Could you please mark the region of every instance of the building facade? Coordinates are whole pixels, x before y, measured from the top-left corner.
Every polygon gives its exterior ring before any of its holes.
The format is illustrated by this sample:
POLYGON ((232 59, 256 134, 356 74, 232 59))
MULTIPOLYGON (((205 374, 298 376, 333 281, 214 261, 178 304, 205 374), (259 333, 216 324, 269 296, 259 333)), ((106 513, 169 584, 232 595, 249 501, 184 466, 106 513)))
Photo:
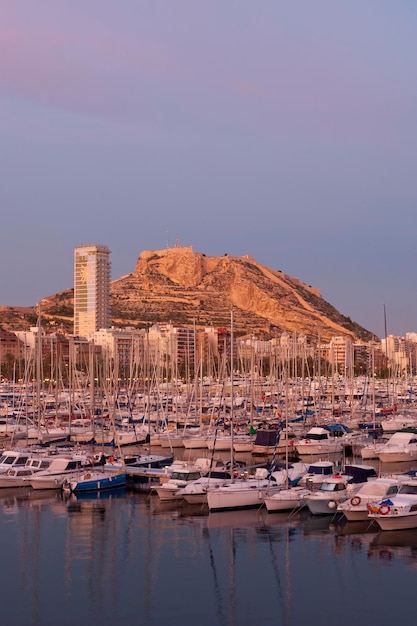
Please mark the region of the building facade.
POLYGON ((92 333, 100 329, 109 328, 111 324, 110 313, 110 278, 111 274, 110 251, 107 246, 99 245, 86 245, 75 248, 74 253, 74 336, 88 337, 92 333))

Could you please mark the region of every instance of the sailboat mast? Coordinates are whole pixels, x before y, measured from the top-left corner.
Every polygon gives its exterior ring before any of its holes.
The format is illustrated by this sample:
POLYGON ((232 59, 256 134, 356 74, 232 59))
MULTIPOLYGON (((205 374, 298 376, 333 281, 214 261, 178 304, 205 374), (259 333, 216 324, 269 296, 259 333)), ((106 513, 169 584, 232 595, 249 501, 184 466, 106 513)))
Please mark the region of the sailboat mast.
POLYGON ((234 459, 234 395, 234 329, 233 306, 231 309, 231 324, 230 347, 231 352, 230 361, 230 373, 231 391, 230 395, 231 401, 231 417, 230 421, 231 425, 231 470, 233 473, 234 459))
POLYGON ((387 377, 387 401, 388 407, 390 404, 389 384, 390 374, 390 370, 388 352, 388 344, 387 325, 386 310, 385 303, 383 307, 384 315, 384 323, 385 343, 386 361, 387 365, 387 369, 386 373, 387 377))

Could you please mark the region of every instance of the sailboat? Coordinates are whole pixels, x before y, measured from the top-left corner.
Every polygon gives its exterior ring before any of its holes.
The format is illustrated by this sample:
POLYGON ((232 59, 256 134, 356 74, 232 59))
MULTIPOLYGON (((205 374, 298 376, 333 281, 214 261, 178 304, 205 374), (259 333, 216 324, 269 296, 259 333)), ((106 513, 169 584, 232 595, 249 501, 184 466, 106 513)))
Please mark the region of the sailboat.
MULTIPOLYGON (((253 474, 250 470, 242 471, 236 477, 232 471, 232 478, 227 482, 222 485, 212 488, 207 491, 207 502, 209 511, 223 511, 237 509, 254 508, 262 505, 266 490, 271 488, 271 478, 267 469, 257 467, 253 474)), ((230 447, 231 455, 231 468, 234 469, 234 396, 233 382, 234 364, 234 334, 233 307, 231 313, 230 368, 231 392, 230 433, 231 443, 230 447)))
MULTIPOLYGON (((288 399, 286 396, 285 409, 285 462, 284 466, 285 478, 284 488, 275 492, 267 494, 264 499, 265 506, 268 512, 286 511, 303 508, 306 504, 306 497, 312 492, 304 485, 300 487, 299 482, 308 472, 309 467, 304 463, 299 463, 289 464, 289 448, 294 443, 288 439, 288 399)), ((276 449, 278 448, 279 439, 277 436, 276 449)), ((287 371, 285 368, 285 376, 287 376, 287 371)))

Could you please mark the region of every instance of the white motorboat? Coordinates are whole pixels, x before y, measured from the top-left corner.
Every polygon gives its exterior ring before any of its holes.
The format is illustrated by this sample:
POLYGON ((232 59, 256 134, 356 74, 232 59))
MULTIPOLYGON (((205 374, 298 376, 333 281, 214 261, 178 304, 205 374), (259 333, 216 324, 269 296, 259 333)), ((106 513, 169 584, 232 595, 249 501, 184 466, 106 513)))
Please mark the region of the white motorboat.
POLYGON ((308 465, 307 473, 301 478, 299 485, 306 487, 311 491, 319 489, 322 483, 326 478, 330 478, 336 471, 335 464, 331 461, 316 461, 308 465))
POLYGON ((403 430, 393 433, 389 440, 378 450, 377 454, 380 461, 386 463, 409 461, 417 460, 417 429, 413 428, 408 428, 403 430))
POLYGON ((369 504, 368 507, 369 512, 368 517, 376 522, 382 531, 397 530, 403 530, 417 528, 417 479, 411 479, 403 482, 398 493, 392 497, 385 499, 374 505, 369 504))
POLYGON ((28 480, 34 473, 35 471, 25 466, 21 467, 15 466, 0 474, 0 488, 11 488, 26 487, 30 487, 28 480))
POLYGON ((310 429, 304 438, 294 443, 297 452, 300 456, 307 455, 321 455, 331 453, 341 453, 343 446, 343 440, 342 436, 335 436, 328 428, 316 426, 310 429))
POLYGON ((361 458, 364 460, 378 459, 378 454, 379 452, 387 442, 387 438, 383 440, 375 440, 371 443, 366 444, 360 448, 360 452, 361 458))
POLYGON ((357 486, 349 485, 351 477, 346 475, 335 475, 323 481, 319 489, 306 497, 306 504, 310 512, 314 515, 327 515, 337 513, 337 505, 356 493, 357 486))
POLYGON ((181 500, 183 496, 177 493, 190 482, 196 480, 201 477, 203 472, 206 473, 209 468, 210 459, 196 459, 196 461, 189 463, 185 461, 175 461, 169 468, 169 473, 161 477, 160 484, 152 487, 152 490, 156 492, 161 501, 168 501, 181 500))
POLYGON ((0 457, 0 474, 6 472, 12 467, 20 467, 25 466, 28 461, 33 455, 34 453, 30 451, 8 450, 4 450, 0 457))
POLYGON ((265 496, 264 500, 267 511, 270 512, 285 511, 302 508, 306 505, 306 497, 312 493, 308 488, 298 485, 296 486, 287 488, 270 495, 265 496))
POLYGON ((65 481, 72 477, 83 468, 87 466, 91 466, 93 459, 89 459, 86 454, 76 453, 71 455, 59 456, 53 457, 48 468, 42 469, 29 478, 29 482, 33 489, 60 489, 65 481))
POLYGON ((394 433, 402 429, 409 428, 417 428, 417 422, 416 417, 413 415, 392 414, 388 416, 383 420, 381 422, 381 426, 384 433, 394 433))
POLYGON ((177 497, 180 497, 190 504, 203 504, 207 503, 207 492, 211 489, 221 486, 230 482, 231 478, 230 471, 215 469, 193 481, 191 481, 182 488, 177 491, 177 497))
POLYGON ((343 513, 345 517, 348 521, 355 521, 366 520, 368 517, 368 505, 382 500, 385 498, 389 498, 397 494, 401 483, 401 476, 389 478, 380 477, 369 480, 361 485, 357 492, 350 498, 338 504, 337 511, 343 513))
POLYGON ((247 471, 243 472, 240 476, 220 486, 207 490, 207 502, 209 511, 221 511, 239 509, 253 508, 263 506, 265 497, 285 487, 287 476, 282 471, 269 473, 266 468, 257 468, 254 475, 250 475, 247 471))

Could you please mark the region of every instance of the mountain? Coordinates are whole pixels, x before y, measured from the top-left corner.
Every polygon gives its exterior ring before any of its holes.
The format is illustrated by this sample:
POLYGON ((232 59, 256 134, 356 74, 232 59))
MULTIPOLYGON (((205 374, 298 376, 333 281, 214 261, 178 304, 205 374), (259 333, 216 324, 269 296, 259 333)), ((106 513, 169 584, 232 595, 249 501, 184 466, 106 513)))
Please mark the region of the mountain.
MULTIPOLYGON (((273 270, 258 263, 251 256, 235 257, 227 255, 220 257, 209 257, 202 253, 195 253, 191 247, 177 247, 154 251, 144 251, 140 254, 134 272, 113 281, 111 286, 112 308, 112 323, 116 326, 146 326, 151 324, 171 322, 176 325, 190 326, 195 324, 197 328, 230 326, 230 313, 233 306, 236 334, 270 338, 285 331, 305 334, 309 339, 326 341, 335 336, 343 336, 355 340, 370 341, 374 336, 370 332, 341 314, 334 307, 324 300, 318 290, 278 270, 273 270)), ((43 318, 71 328, 73 309, 73 289, 43 299, 41 305, 43 318)), ((0 324, 2 324, 2 315, 0 310, 0 324)))
MULTIPOLYGON (((241 334, 253 334, 271 337, 283 331, 302 333, 313 339, 319 336, 324 340, 336 335, 369 341, 373 335, 341 314, 322 298, 319 291, 284 273, 259 264, 250 256, 234 257, 226 255, 219 257, 211 257, 193 251, 192 247, 178 247, 155 251, 143 251, 138 258, 135 271, 112 282, 112 318, 115 325, 143 325, 169 322, 180 325, 213 326, 230 326, 230 312, 233 305, 235 328, 241 334)), ((65 298, 63 293, 43 301, 42 308, 45 312, 51 314, 50 304, 72 307, 72 297, 65 298)))

